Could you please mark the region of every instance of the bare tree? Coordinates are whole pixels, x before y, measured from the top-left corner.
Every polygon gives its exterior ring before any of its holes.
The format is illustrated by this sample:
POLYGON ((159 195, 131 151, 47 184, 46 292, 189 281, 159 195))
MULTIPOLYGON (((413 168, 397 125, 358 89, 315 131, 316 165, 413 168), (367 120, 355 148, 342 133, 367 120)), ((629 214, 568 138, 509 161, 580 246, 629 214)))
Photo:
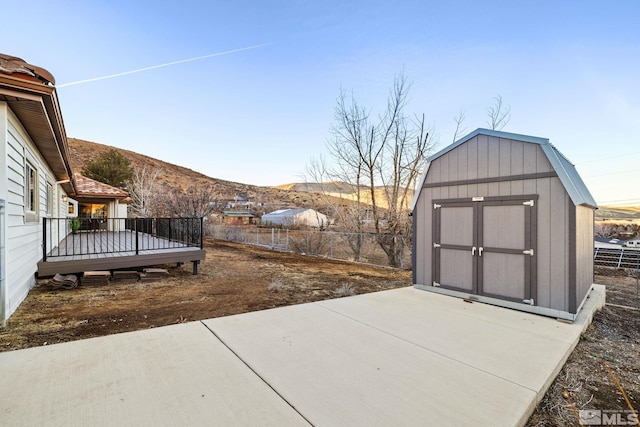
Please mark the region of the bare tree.
POLYGON ((456 126, 453 137, 453 142, 457 141, 459 137, 466 133, 467 128, 463 127, 463 123, 466 117, 465 111, 461 109, 457 116, 454 116, 454 121, 456 124, 456 126))
POLYGON ((510 120, 511 116, 510 112, 512 107, 508 106, 504 106, 502 98, 499 94, 495 98, 494 96, 495 103, 491 106, 487 108, 487 114, 489 118, 487 122, 491 130, 501 130, 507 125, 510 120))
POLYGON ((329 217, 333 219, 334 228, 351 233, 347 235, 346 240, 353 255, 354 261, 361 262, 363 258, 363 240, 361 234, 364 230, 366 217, 367 205, 361 202, 362 194, 361 188, 350 184, 350 176, 343 174, 338 174, 334 171, 330 171, 325 157, 311 158, 306 168, 306 174, 302 177, 309 187, 313 186, 321 196, 319 202, 324 208, 329 217))
POLYGON ((354 216, 354 231, 362 231, 365 225, 373 229, 378 244, 386 254, 390 266, 400 266, 400 243, 395 235, 410 231, 409 206, 421 168, 436 143, 425 124, 425 116, 407 117, 404 112, 410 87, 403 74, 395 79, 385 110, 374 122, 362 106, 351 96, 349 100, 343 90, 338 97, 332 130, 332 137, 326 146, 332 161, 331 168, 325 171, 328 176, 351 185, 355 189, 350 214, 354 216))
POLYGON ((173 189, 160 195, 158 198, 157 210, 162 216, 184 218, 195 218, 206 217, 216 210, 217 204, 221 199, 221 194, 213 185, 193 185, 183 191, 179 189, 173 189))
POLYGON ((132 208, 134 216, 147 217, 154 215, 154 203, 157 203, 157 177, 162 169, 158 168, 151 170, 145 166, 141 169, 137 167, 133 170, 132 177, 127 185, 127 189, 129 196, 133 199, 132 208))

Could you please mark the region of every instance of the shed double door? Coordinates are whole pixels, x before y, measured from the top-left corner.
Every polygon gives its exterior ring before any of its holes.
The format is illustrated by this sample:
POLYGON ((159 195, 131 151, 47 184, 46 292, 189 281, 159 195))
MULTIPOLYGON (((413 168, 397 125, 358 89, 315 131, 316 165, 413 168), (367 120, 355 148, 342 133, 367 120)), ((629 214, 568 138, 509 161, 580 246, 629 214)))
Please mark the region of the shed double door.
POLYGON ((434 243, 433 259, 434 285, 462 292, 530 304, 535 304, 536 238, 536 211, 537 195, 517 197, 490 197, 434 201, 433 229, 434 243))

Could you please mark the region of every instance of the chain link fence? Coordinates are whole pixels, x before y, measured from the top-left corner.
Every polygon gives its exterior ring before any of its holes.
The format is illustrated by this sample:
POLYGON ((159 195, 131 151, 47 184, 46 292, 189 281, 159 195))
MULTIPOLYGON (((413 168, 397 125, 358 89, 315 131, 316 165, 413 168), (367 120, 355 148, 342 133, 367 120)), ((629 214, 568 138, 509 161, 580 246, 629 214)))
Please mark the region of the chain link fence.
MULTIPOLYGON (((236 242, 264 247, 274 250, 292 252, 296 253, 383 266, 389 266, 389 258, 377 242, 377 235, 370 233, 356 233, 304 230, 294 230, 275 228, 239 227, 207 224, 205 228, 205 235, 216 239, 236 242)), ((395 235, 397 236, 384 236, 394 244, 399 255, 399 267, 403 269, 411 269, 411 242, 407 237, 395 235)))

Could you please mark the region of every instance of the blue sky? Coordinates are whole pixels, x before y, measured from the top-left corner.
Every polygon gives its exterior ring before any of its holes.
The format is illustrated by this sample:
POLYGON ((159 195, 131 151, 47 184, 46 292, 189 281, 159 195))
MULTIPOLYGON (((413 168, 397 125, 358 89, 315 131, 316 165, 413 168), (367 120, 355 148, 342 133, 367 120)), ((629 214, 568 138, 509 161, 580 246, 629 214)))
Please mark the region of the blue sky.
POLYGON ((467 132, 487 125, 486 109, 498 93, 511 108, 512 118, 504 131, 549 138, 577 167, 598 203, 640 203, 640 3, 636 1, 392 1, 133 1, 36 1, 2 4, 3 32, 0 51, 48 69, 55 77, 68 136, 132 150, 193 169, 213 177, 256 185, 273 185, 299 181, 310 158, 323 154, 340 88, 349 91, 374 114, 383 107, 394 77, 403 72, 412 84, 408 112, 423 114, 440 136, 439 149, 450 143, 456 126, 452 118, 464 109, 467 132), (260 45, 260 47, 91 82, 63 85, 148 67, 260 45))

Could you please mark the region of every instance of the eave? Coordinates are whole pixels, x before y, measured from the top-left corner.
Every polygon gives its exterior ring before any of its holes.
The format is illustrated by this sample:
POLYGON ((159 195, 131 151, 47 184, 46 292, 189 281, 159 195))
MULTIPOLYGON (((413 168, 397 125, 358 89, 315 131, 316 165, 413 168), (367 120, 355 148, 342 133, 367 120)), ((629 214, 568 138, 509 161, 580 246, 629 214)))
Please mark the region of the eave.
POLYGON ((75 183, 69 159, 69 149, 61 113, 54 86, 43 84, 39 82, 18 78, 0 73, 0 101, 5 101, 21 123, 43 157, 54 173, 56 180, 61 181, 69 181, 61 183, 67 193, 75 193, 75 183))

